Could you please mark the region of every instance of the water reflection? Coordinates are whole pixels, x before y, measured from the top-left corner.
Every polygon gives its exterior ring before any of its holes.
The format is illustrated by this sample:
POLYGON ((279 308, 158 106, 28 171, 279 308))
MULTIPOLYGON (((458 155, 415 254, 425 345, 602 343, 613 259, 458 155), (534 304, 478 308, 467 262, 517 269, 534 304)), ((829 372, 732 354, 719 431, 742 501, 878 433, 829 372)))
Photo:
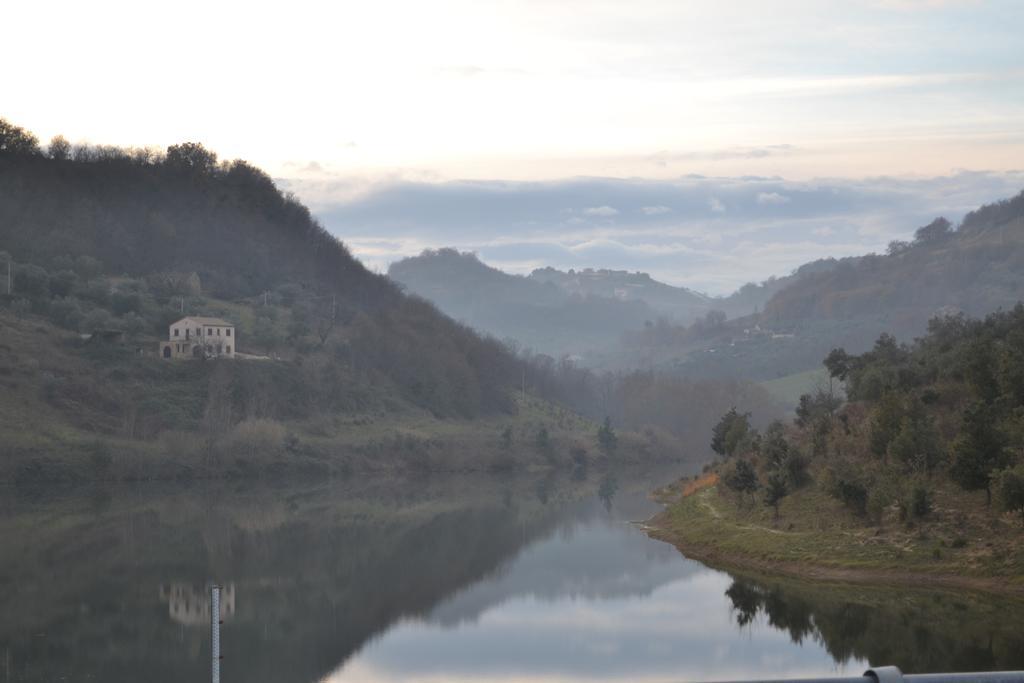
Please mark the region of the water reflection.
MULTIPOLYGON (((160 585, 158 593, 160 601, 167 603, 169 616, 175 622, 188 626, 208 626, 211 622, 212 598, 209 586, 199 586, 183 582, 172 582, 160 585)), ((235 584, 230 582, 222 586, 219 612, 221 621, 229 621, 235 614, 235 584)))
POLYGON ((356 480, 316 486, 187 488, 154 486, 69 493, 10 491, 0 494, 0 652, 2 681, 203 681, 208 674, 209 581, 225 584, 222 680, 227 682, 455 680, 682 680, 825 674, 840 670, 860 670, 866 662, 899 664, 909 671, 1024 667, 1023 612, 1010 601, 879 589, 826 587, 724 574, 684 558, 672 547, 649 539, 627 521, 646 518, 654 510, 645 493, 680 473, 574 473, 561 477, 436 477, 412 481, 356 480))
POLYGON ((737 625, 743 628, 762 622, 771 628, 786 632, 794 644, 812 642, 820 645, 837 661, 860 659, 897 664, 904 672, 1013 670, 1024 669, 1024 622, 1019 601, 977 597, 959 592, 914 590, 878 587, 841 587, 790 580, 745 577, 735 579, 725 593, 732 604, 737 625))

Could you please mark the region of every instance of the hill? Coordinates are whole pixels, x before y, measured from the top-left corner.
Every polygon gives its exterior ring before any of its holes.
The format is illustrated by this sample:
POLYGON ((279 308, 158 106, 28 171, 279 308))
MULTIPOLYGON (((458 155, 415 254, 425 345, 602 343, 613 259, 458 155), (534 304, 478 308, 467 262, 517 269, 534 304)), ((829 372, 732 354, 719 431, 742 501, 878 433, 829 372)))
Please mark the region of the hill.
POLYGON ((615 344, 624 331, 640 326, 660 314, 643 300, 625 300, 593 291, 564 287, 561 281, 534 275, 527 277, 508 274, 482 263, 474 254, 448 249, 424 251, 421 255, 396 262, 389 267, 388 276, 414 293, 432 302, 449 315, 482 332, 504 339, 513 339, 521 345, 552 356, 579 355, 615 344))
POLYGON ((266 174, 243 161, 219 162, 214 153, 192 142, 165 150, 72 146, 58 136, 44 151, 29 132, 0 120, 0 328, 0 441, 0 478, 37 479, 89 476, 198 476, 279 471, 292 468, 313 472, 398 466, 425 469, 450 466, 478 468, 533 462, 549 465, 595 438, 597 426, 517 389, 533 388, 544 379, 533 374, 530 387, 523 387, 522 361, 501 344, 451 320, 422 299, 406 296, 387 278, 370 273, 292 197, 281 193, 266 174), (158 340, 167 338, 167 325, 185 314, 222 317, 237 325, 237 350, 254 360, 169 362, 156 358, 158 340), (554 454, 532 447, 534 436, 543 430, 554 454))
MULTIPOLYGON (((603 269, 559 270, 549 267, 536 269, 528 276, 511 275, 481 262, 476 255, 443 247, 392 263, 387 274, 408 291, 429 300, 447 314, 477 330, 554 357, 569 355, 593 365, 603 365, 619 345, 624 334, 655 325, 686 326, 711 314, 733 318, 757 313, 776 292, 806 275, 833 267, 834 259, 807 264, 788 276, 746 285, 727 297, 712 297, 681 287, 675 287, 655 280, 645 273, 603 269)), ((608 365, 617 369, 637 366, 636 358, 608 365)))
POLYGON ((654 367, 694 377, 743 377, 769 381, 812 369, 815 360, 839 345, 858 353, 868 350, 881 333, 887 333, 904 342, 924 333, 931 318, 955 313, 977 316, 1012 307, 1024 297, 1024 192, 1014 198, 982 207, 968 214, 956 228, 942 217, 917 230, 913 241, 891 243, 886 253, 815 262, 802 267, 770 296, 760 313, 731 320, 701 320, 689 326, 661 324, 627 334, 624 348, 608 363, 627 364, 642 361, 654 367))
POLYGON ((681 321, 691 321, 702 315, 714 305, 714 300, 707 296, 686 288, 672 286, 655 280, 645 273, 590 268, 565 272, 549 267, 534 270, 528 278, 540 282, 553 284, 566 293, 589 297, 593 296, 624 301, 641 301, 655 311, 657 315, 681 321))
POLYGON ((1024 305, 977 320, 959 315, 933 319, 927 334, 911 345, 899 345, 891 335, 881 335, 870 351, 855 356, 837 348, 824 362, 834 382, 845 384, 847 403, 825 390, 802 396, 793 425, 773 424, 762 434, 750 427, 746 416, 734 411, 725 415, 711 435, 713 446, 724 458, 699 485, 687 481, 686 494, 662 521, 666 533, 689 551, 740 563, 849 579, 865 569, 872 579, 923 573, 940 576, 942 581, 1020 591, 1024 556, 1024 305))

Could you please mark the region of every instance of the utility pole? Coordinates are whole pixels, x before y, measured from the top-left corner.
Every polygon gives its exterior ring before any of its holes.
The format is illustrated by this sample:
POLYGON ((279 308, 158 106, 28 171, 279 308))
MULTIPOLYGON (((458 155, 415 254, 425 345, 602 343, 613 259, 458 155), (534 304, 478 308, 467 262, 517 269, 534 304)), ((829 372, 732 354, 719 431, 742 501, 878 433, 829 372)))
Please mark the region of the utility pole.
POLYGON ((221 587, 215 584, 211 586, 211 631, 212 683, 220 683, 220 626, 221 622, 220 615, 220 609, 221 587))
POLYGON ((10 297, 13 291, 12 264, 12 260, 10 256, 8 256, 7 263, 7 293, 10 297))

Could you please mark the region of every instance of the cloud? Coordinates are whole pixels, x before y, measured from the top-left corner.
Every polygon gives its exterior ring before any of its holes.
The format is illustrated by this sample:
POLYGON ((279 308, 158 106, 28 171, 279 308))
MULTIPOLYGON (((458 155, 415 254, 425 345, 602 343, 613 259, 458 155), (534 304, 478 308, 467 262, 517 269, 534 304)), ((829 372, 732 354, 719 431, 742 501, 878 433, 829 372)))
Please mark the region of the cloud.
POLYGON ((774 144, 769 145, 750 147, 734 147, 713 149, 676 151, 661 150, 651 155, 648 160, 658 165, 663 166, 677 162, 743 160, 755 160, 784 155, 790 155, 803 151, 793 145, 789 144, 774 144))
POLYGON ((422 249, 449 246, 479 253, 484 261, 512 272, 526 272, 540 264, 563 268, 600 267, 645 271, 664 281, 714 293, 726 293, 745 283, 787 273, 808 260, 882 251, 892 239, 906 239, 939 214, 955 221, 980 204, 1015 195, 1024 185, 1024 171, 1013 173, 966 172, 930 178, 821 179, 799 182, 760 177, 683 177, 672 180, 575 178, 553 181, 440 181, 401 177, 379 183, 340 177, 331 182, 291 179, 278 182, 309 203, 317 218, 369 265, 379 271, 395 260, 419 253, 422 249))
POLYGON ((655 206, 647 206, 641 207, 641 212, 648 216, 656 216, 671 213, 672 209, 669 207, 661 205, 655 206))
POLYGON ((791 199, 786 196, 776 192, 768 192, 766 193, 759 193, 757 196, 757 200, 758 204, 767 205, 778 205, 790 203, 791 199))

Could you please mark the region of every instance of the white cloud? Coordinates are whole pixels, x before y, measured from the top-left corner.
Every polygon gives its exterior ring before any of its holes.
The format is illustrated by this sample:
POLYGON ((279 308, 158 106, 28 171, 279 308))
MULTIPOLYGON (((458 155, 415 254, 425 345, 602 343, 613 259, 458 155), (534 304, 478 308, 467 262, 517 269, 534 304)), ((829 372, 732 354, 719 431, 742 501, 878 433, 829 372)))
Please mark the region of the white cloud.
POLYGON ((717 213, 721 213, 726 211, 726 206, 717 198, 713 197, 708 201, 709 207, 712 211, 717 213))
POLYGON ((667 206, 659 205, 654 206, 645 206, 640 209, 645 215, 650 216, 664 215, 669 213, 673 210, 667 206))
POLYGON ((764 205, 777 205, 788 204, 791 200, 789 197, 776 192, 763 192, 757 194, 757 203, 764 205))
MULTIPOLYGON (((583 177, 550 182, 476 181, 439 182, 402 180, 351 193, 350 187, 364 187, 355 181, 342 185, 341 201, 318 203, 317 216, 360 257, 377 269, 387 262, 426 248, 449 246, 478 253, 486 262, 515 271, 539 263, 563 269, 591 267, 645 271, 664 281, 714 293, 727 293, 746 282, 784 274, 808 260, 883 251, 891 239, 906 239, 939 214, 955 221, 981 204, 1015 195, 1024 184, 1024 173, 959 173, 951 176, 866 178, 859 180, 821 179, 811 182, 759 177, 681 177, 672 181, 583 177), (642 208, 671 207, 670 220, 651 220, 642 208), (714 212, 715 202, 728 209, 727 214, 714 212)), ((309 185, 299 181, 289 187, 305 199, 309 185)))

